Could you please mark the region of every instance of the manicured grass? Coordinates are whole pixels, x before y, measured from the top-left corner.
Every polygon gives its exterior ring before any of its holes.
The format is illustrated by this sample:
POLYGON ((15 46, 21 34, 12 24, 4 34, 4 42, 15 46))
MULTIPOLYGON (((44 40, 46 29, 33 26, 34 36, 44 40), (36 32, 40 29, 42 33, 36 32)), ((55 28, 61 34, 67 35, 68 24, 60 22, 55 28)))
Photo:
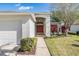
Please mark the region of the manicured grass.
POLYGON ((68 37, 60 36, 54 36, 49 38, 45 38, 45 41, 51 55, 54 56, 79 56, 79 36, 75 35, 69 35, 68 37))

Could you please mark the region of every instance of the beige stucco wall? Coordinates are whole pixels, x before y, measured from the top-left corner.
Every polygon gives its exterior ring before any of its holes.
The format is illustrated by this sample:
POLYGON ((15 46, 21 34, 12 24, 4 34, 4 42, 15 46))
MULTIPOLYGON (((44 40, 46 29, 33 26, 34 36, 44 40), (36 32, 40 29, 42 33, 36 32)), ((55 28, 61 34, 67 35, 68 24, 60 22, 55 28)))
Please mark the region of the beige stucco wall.
POLYGON ((30 17, 32 16, 26 16, 26 18, 22 20, 22 38, 30 37, 34 37, 35 35, 35 24, 32 18, 30 17))
POLYGON ((29 29, 29 36, 31 37, 35 37, 35 22, 33 22, 33 21, 30 17, 29 22, 30 27, 29 25, 30 28, 29 29))

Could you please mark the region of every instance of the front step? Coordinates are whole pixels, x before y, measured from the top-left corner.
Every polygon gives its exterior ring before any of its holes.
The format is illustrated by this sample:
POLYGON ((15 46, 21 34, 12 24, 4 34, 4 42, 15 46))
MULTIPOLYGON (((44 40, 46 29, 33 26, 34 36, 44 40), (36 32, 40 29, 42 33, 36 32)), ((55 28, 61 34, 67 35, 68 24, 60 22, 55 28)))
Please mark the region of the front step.
POLYGON ((45 37, 45 35, 36 35, 36 37, 45 37))

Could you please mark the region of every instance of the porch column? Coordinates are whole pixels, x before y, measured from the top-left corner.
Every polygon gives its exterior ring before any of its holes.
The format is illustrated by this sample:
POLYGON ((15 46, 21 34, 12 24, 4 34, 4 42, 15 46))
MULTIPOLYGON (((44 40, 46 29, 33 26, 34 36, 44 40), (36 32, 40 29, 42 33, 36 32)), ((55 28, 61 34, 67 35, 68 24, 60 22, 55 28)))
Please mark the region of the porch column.
POLYGON ((48 16, 47 18, 46 16, 45 25, 46 29, 45 27, 46 31, 45 32, 46 36, 50 37, 50 16, 48 16))

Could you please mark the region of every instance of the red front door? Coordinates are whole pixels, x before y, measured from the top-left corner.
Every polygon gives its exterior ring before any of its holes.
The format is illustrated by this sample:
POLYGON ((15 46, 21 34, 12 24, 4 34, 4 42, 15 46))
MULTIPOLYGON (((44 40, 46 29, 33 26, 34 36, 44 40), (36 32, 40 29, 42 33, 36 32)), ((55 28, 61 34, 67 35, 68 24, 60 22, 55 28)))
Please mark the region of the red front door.
POLYGON ((43 25, 37 25, 37 33, 43 33, 43 25))
POLYGON ((44 29, 43 24, 40 24, 36 25, 36 30, 37 34, 43 34, 44 33, 44 29))

